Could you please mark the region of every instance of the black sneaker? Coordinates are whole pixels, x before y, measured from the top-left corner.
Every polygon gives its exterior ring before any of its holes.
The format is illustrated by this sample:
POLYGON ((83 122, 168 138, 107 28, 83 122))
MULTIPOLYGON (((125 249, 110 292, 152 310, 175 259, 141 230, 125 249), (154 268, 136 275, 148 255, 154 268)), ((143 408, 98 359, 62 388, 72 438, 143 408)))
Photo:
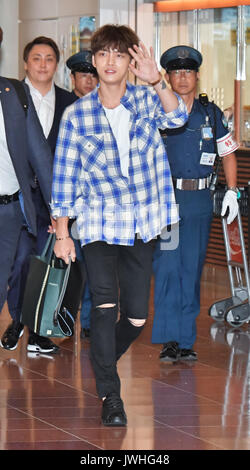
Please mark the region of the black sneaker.
POLYGON ((90 336, 90 329, 88 328, 81 328, 80 337, 82 339, 91 337, 90 336))
POLYGON ((1 339, 0 343, 1 347, 8 350, 12 350, 16 349, 18 342, 19 338, 22 337, 24 330, 24 325, 19 322, 20 321, 14 321, 13 319, 13 321, 8 327, 4 333, 1 339))
POLYGON ((47 353, 57 353, 60 348, 49 339, 50 338, 40 336, 32 332, 29 337, 27 346, 27 350, 32 352, 47 353))
POLYGON ((127 422, 126 412, 124 411, 123 402, 119 396, 114 392, 108 394, 103 402, 102 417, 102 422, 104 426, 126 426, 127 422))
POLYGON ((197 354, 194 350, 190 349, 188 349, 182 348, 180 351, 180 360, 185 361, 196 361, 197 359, 197 354))
POLYGON ((160 360, 166 362, 174 362, 178 360, 179 358, 179 354, 180 352, 179 347, 177 342, 171 341, 172 342, 165 343, 159 357, 160 357, 160 360))

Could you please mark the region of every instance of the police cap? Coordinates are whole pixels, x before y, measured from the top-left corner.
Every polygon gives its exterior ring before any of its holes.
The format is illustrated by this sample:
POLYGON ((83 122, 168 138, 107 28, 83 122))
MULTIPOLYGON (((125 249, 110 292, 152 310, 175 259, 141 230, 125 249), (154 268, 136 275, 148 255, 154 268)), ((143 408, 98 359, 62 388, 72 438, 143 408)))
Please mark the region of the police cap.
POLYGON ((183 45, 179 45, 181 46, 176 46, 169 49, 162 54, 160 61, 161 66, 167 71, 182 69, 198 70, 202 62, 202 57, 201 53, 197 50, 191 47, 183 45))
POLYGON ((66 62, 67 67, 71 70, 72 73, 76 72, 91 73, 97 75, 97 73, 96 69, 92 64, 92 54, 90 50, 85 50, 77 53, 68 58, 66 62))

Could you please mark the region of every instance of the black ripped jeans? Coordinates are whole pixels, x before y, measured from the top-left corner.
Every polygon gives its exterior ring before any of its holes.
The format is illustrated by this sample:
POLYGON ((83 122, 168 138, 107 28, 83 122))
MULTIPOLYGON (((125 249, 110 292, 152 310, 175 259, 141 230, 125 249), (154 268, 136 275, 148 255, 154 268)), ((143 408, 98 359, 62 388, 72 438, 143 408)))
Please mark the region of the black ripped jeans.
POLYGON ((100 398, 105 397, 108 393, 113 392, 120 394, 120 381, 117 371, 117 361, 130 345, 139 335, 143 327, 137 327, 132 325, 127 318, 136 319, 146 319, 148 312, 148 303, 150 291, 150 283, 152 271, 152 262, 155 239, 145 244, 139 239, 135 239, 134 246, 110 245, 105 242, 100 241, 83 246, 83 250, 87 269, 89 286, 92 296, 92 305, 90 329, 91 333, 90 345, 91 359, 96 379, 97 392, 100 398), (106 304, 113 304, 113 307, 99 307, 106 304), (117 312, 120 312, 119 321, 117 312))

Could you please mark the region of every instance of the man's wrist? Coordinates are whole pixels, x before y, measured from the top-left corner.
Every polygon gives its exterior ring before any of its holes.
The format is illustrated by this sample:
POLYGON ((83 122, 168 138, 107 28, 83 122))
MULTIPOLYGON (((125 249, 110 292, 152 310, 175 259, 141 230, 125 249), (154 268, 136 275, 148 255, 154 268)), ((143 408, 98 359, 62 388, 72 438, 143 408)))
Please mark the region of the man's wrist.
POLYGON ((155 86, 161 82, 162 78, 162 76, 160 72, 159 71, 158 79, 156 81, 152 82, 149 83, 150 86, 155 86))
POLYGON ((56 236, 56 240, 59 241, 65 240, 70 238, 69 234, 68 236, 60 237, 56 236))
POLYGON ((236 186, 229 186, 228 189, 229 190, 233 191, 236 195, 237 197, 237 199, 239 199, 241 195, 239 188, 236 186))

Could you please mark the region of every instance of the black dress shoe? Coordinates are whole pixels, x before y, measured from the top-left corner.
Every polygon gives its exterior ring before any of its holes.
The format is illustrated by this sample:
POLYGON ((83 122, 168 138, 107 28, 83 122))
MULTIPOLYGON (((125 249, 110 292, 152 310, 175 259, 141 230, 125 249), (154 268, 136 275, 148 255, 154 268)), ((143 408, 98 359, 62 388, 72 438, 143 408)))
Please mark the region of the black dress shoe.
POLYGON ((102 417, 102 422, 104 426, 126 426, 127 422, 127 419, 122 400, 115 392, 110 392, 112 393, 108 394, 103 402, 102 417))
POLYGON ((80 337, 82 339, 91 337, 90 336, 90 329, 88 328, 81 328, 80 337))
POLYGON ((179 347, 177 342, 171 341, 172 342, 165 343, 159 357, 160 357, 160 360, 166 362, 174 362, 178 360, 179 358, 179 354, 180 352, 179 347))
POLYGON ((194 350, 190 349, 188 349, 182 348, 180 351, 180 360, 185 361, 196 361, 197 359, 197 354, 194 350))

